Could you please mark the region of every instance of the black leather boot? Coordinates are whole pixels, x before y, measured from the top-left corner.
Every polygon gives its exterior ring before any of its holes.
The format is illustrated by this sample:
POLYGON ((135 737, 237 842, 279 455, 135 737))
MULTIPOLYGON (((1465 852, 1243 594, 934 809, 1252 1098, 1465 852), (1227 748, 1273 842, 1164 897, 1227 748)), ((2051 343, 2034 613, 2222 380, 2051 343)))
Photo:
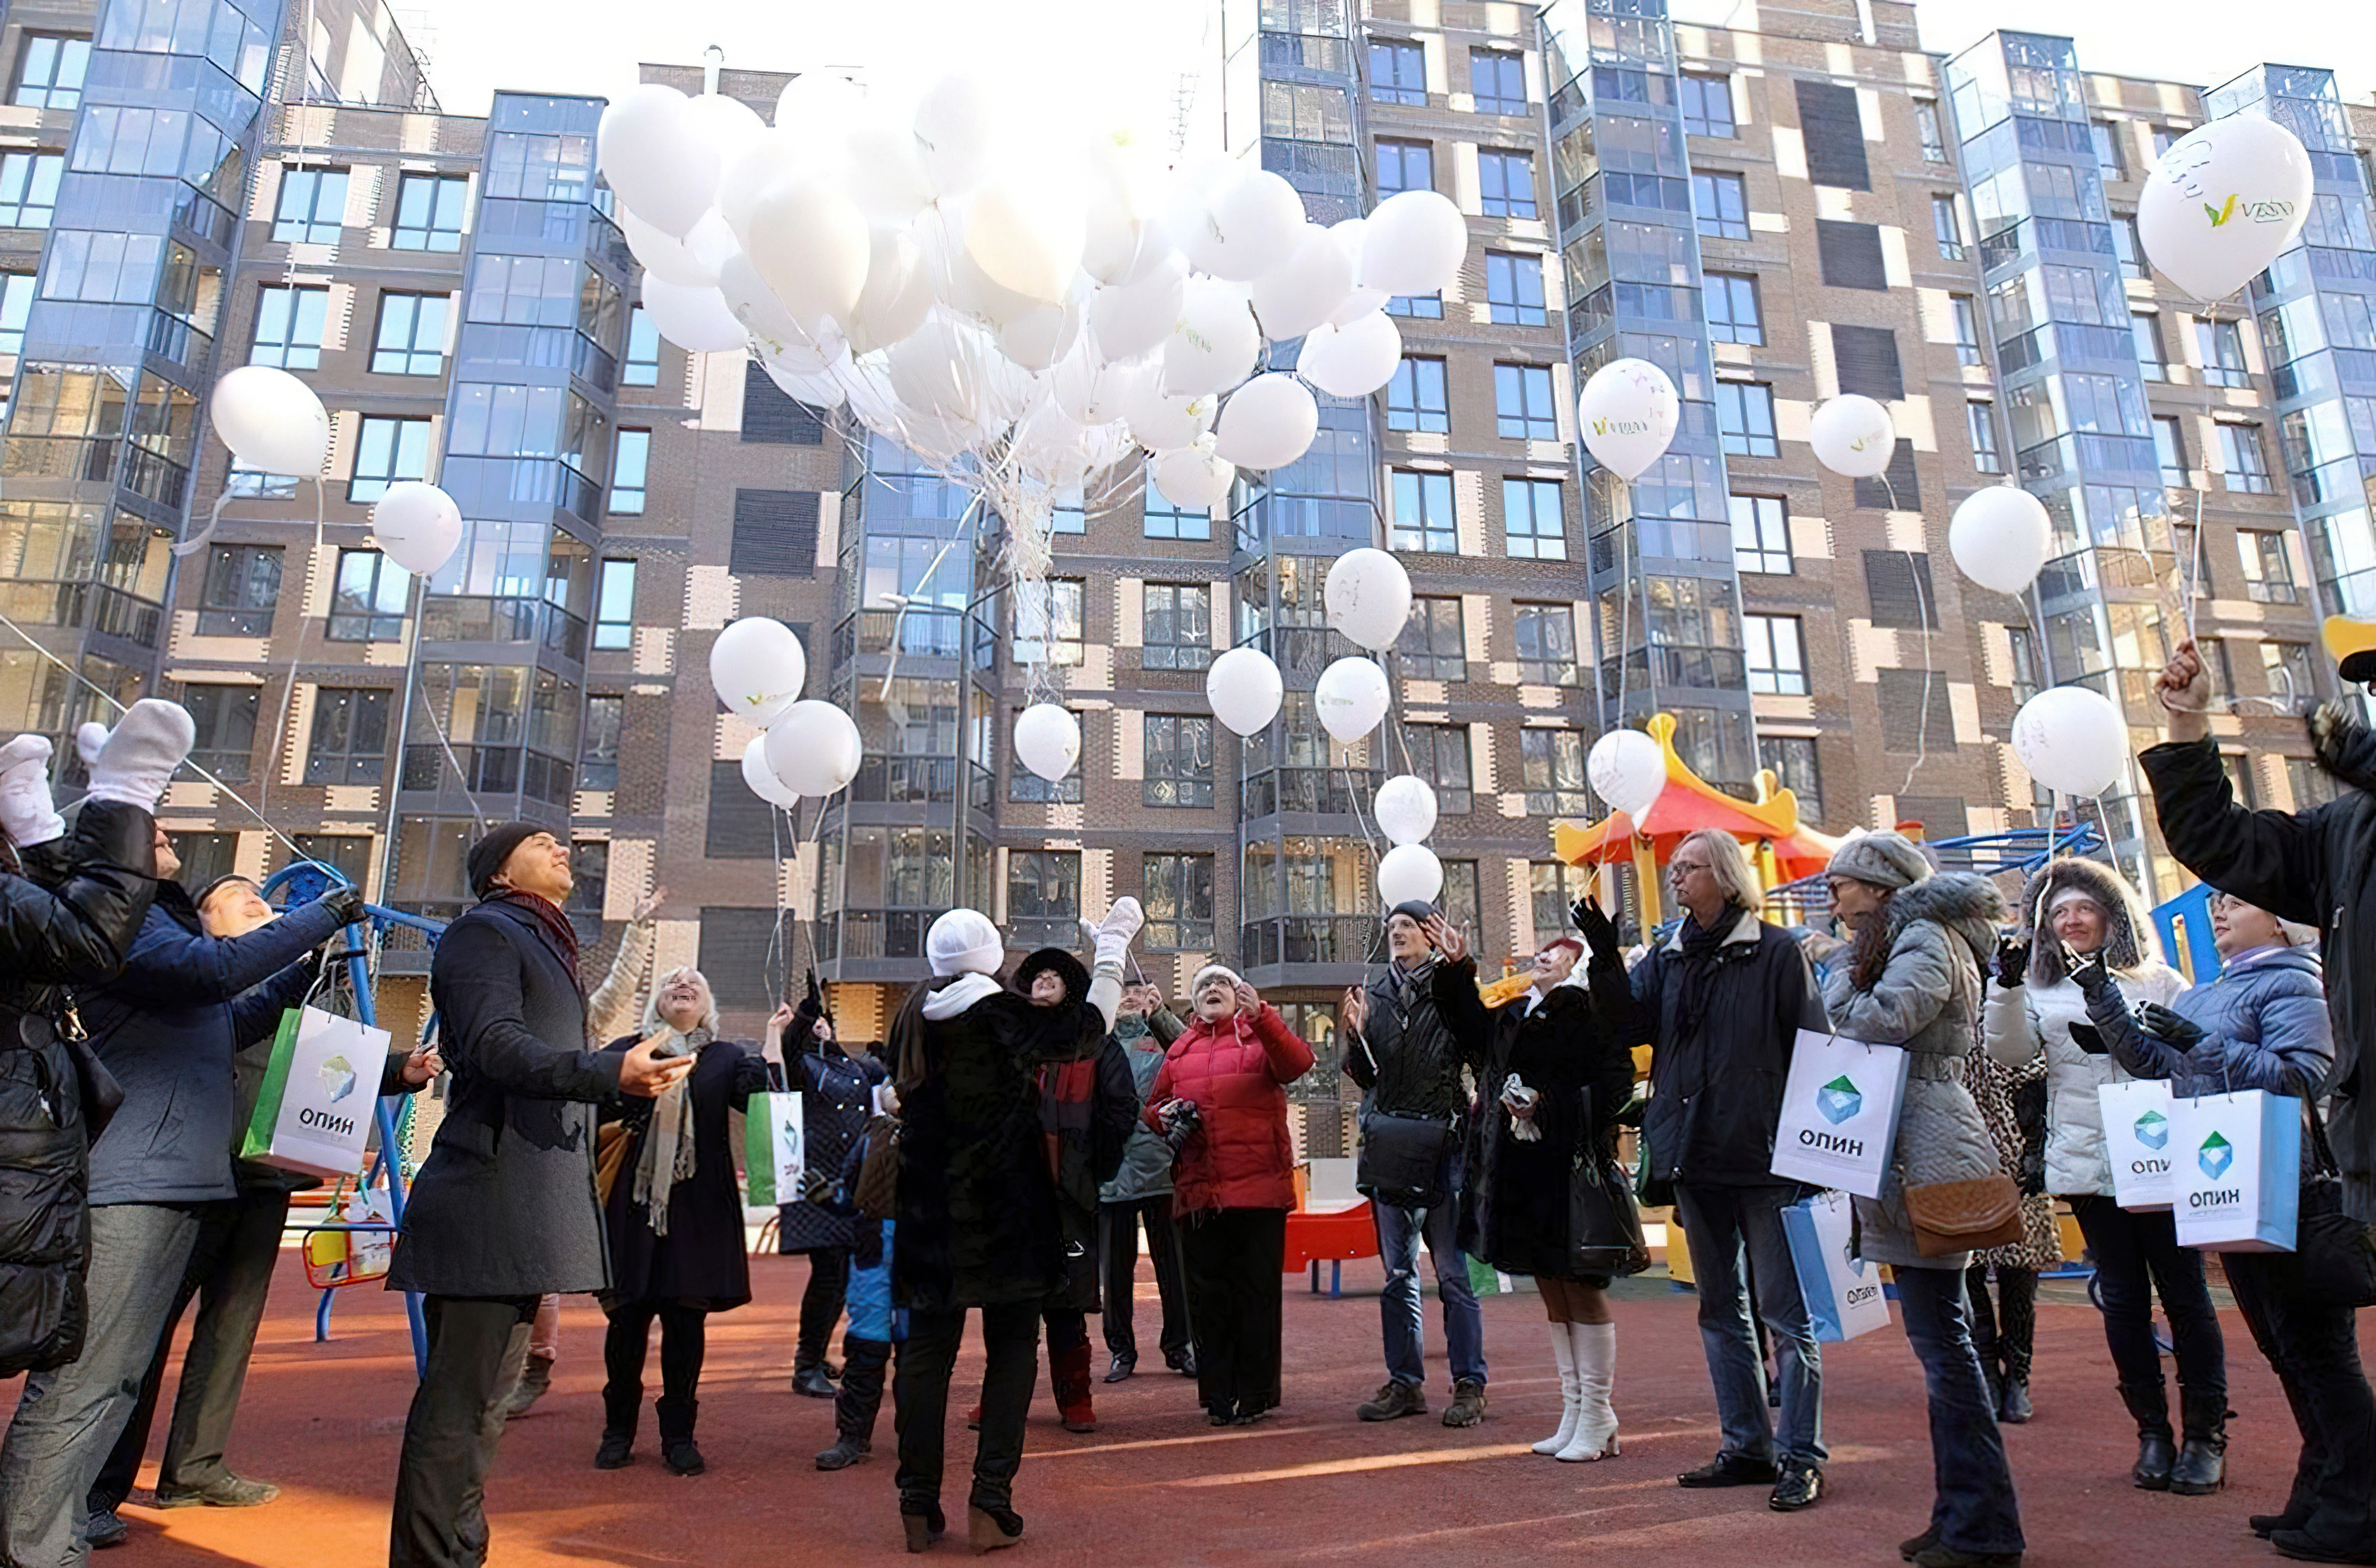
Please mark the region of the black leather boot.
POLYGON ((611 1469, 621 1468, 632 1461, 633 1443, 637 1423, 642 1393, 640 1385, 622 1385, 607 1383, 603 1390, 605 1427, 594 1463, 597 1468, 611 1469))
POLYGON ((2225 1421, 2228 1414, 2223 1396, 2204 1396, 2181 1390, 2182 1443, 2171 1471, 2168 1490, 2178 1495, 2199 1496, 2216 1493, 2224 1487, 2225 1421))
POLYGON ((2133 1484, 2142 1490, 2168 1491, 2177 1456, 2165 1385, 2157 1383, 2146 1385, 2120 1384, 2120 1393, 2129 1411, 2137 1423, 2140 1442, 2139 1455, 2132 1475, 2133 1484))
POLYGON ((698 1476, 707 1469, 704 1459, 694 1440, 695 1420, 699 1403, 695 1399, 663 1396, 655 1406, 664 1463, 672 1473, 682 1476, 698 1476))

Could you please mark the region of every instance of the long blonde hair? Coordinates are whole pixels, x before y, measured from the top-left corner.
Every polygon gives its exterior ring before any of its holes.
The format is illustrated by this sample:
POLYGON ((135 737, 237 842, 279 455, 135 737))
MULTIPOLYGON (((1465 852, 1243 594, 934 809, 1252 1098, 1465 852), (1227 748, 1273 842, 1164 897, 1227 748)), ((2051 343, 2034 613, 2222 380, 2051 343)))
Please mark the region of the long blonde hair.
POLYGON ((1764 895, 1740 843, 1729 833, 1715 828, 1703 828, 1687 835, 1673 851, 1674 855, 1697 847, 1706 857, 1711 874, 1731 905, 1753 913, 1764 910, 1764 895))

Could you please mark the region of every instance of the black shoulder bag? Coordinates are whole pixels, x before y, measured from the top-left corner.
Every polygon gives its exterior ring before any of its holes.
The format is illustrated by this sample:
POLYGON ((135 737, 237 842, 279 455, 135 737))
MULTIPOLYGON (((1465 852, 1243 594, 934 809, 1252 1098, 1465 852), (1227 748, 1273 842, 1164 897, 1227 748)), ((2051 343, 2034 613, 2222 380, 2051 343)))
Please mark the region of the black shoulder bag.
POLYGON ((2356 1309, 2376 1305, 2376 1229, 2351 1217, 2344 1208, 2340 1169, 2314 1100, 2303 1095, 2313 1156, 2311 1170, 2304 1175, 2300 1193, 2296 1246, 2301 1300, 2316 1305, 2356 1309))

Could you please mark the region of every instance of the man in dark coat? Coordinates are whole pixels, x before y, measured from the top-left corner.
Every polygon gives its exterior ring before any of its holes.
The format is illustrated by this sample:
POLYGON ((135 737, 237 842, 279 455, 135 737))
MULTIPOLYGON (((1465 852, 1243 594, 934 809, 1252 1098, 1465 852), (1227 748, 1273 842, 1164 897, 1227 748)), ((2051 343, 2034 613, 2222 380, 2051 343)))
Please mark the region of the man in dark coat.
POLYGON ((1454 1396, 1442 1419, 1448 1427, 1474 1426, 1485 1415, 1488 1372, 1482 1339, 1482 1319, 1457 1234, 1466 1173, 1462 1146, 1470 1099, 1462 1069, 1474 1065, 1438 1012, 1431 987, 1442 918, 1423 900, 1397 905, 1384 922, 1391 962, 1362 990, 1348 990, 1343 1000, 1343 1072, 1365 1091, 1363 1118, 1390 1117, 1440 1123, 1446 1133, 1436 1186, 1443 1198, 1429 1206, 1406 1206, 1372 1194, 1372 1208, 1386 1279, 1380 1304, 1388 1381, 1356 1413, 1365 1422, 1426 1413, 1422 1308, 1417 1270, 1420 1242, 1423 1235, 1438 1284, 1454 1396))
MULTIPOLYGON (((1172 1216, 1171 1148, 1159 1134, 1142 1123, 1134 1126, 1118 1171, 1099 1191, 1099 1255, 1104 1278, 1103 1335, 1112 1359, 1104 1381, 1116 1384, 1134 1374, 1138 1353, 1133 1321, 1140 1227, 1143 1221, 1160 1301, 1159 1347, 1167 1368, 1194 1377, 1195 1362, 1176 1229, 1172 1216)), ((1120 1048, 1133 1075, 1135 1101, 1141 1110, 1169 1047, 1185 1028, 1163 1003, 1159 988, 1143 983, 1125 992, 1111 1041, 1120 1048)))
MULTIPOLYGON (((834 1179, 872 1113, 875 1089, 887 1075, 875 1059, 846 1049, 838 1039, 835 1024, 815 975, 809 972, 806 995, 797 1008, 785 1004, 769 1021, 769 1032, 779 1043, 788 1087, 803 1094, 803 1151, 810 1175, 826 1182, 834 1179)), ((801 1300, 791 1384, 794 1393, 811 1397, 834 1399, 839 1369, 827 1360, 827 1347, 841 1315, 859 1222, 803 1194, 778 1203, 778 1252, 807 1256, 810 1275, 801 1300)))
POLYGON ((594 1182, 594 1104, 619 1094, 649 1098, 693 1071, 694 1057, 657 1058, 650 1039, 619 1054, 590 1051, 575 932, 561 906, 572 885, 567 842, 525 822, 493 827, 469 852, 468 879, 481 902, 453 922, 436 944, 430 985, 451 1077, 445 1116, 410 1194, 387 1288, 423 1292, 428 1359, 408 1417, 392 1514, 390 1568, 473 1568, 483 1561, 488 1538, 482 1491, 541 1296, 603 1290, 610 1283, 608 1249, 594 1182))

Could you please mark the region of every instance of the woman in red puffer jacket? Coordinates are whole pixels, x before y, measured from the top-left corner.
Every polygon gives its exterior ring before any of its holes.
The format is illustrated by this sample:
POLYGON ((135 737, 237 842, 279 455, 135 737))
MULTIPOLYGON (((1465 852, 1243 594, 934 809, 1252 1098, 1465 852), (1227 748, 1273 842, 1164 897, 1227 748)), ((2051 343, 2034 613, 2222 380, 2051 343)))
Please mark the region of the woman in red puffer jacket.
POLYGON ((1195 1343, 1200 1398, 1214 1426, 1256 1421, 1280 1402, 1281 1293, 1286 1216, 1295 1204, 1285 1087, 1313 1066, 1313 1051, 1234 971, 1216 963, 1200 969, 1190 991, 1195 1021, 1170 1047, 1148 1094, 1146 1120, 1175 1146, 1173 1211, 1181 1230, 1183 1270, 1195 1343))

